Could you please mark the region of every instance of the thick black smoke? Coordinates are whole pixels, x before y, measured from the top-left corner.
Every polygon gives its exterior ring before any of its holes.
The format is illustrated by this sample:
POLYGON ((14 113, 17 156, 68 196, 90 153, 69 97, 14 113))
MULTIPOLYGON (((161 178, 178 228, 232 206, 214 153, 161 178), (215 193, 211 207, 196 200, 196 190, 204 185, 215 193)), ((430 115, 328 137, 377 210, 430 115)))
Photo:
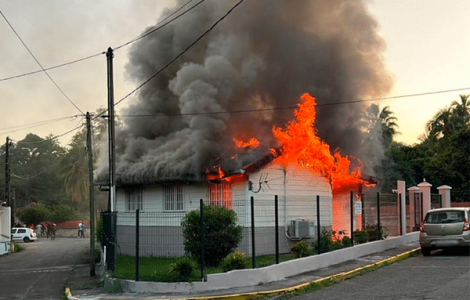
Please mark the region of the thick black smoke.
MULTIPOLYGON (((362 134, 359 128, 360 115, 366 104, 323 105, 385 95, 390 90, 392 81, 384 66, 382 55, 386 44, 377 34, 378 25, 362 1, 344 0, 312 1, 246 0, 211 32, 162 73, 139 90, 138 98, 122 115, 155 115, 148 117, 123 117, 124 127, 117 130, 116 154, 117 176, 121 183, 139 183, 178 179, 200 179, 206 170, 220 164, 225 171, 232 171, 264 154, 267 148, 277 146, 272 135, 273 125, 284 128, 286 123, 294 118, 293 111, 302 93, 307 92, 316 97, 318 105, 316 124, 319 136, 334 148, 339 148, 343 154, 352 154, 363 159, 361 147, 362 134), (254 136, 262 142, 258 152, 239 153, 236 159, 231 158, 240 151, 234 148, 233 136, 245 141, 254 136)), ((137 84, 144 82, 195 40, 227 11, 236 2, 208 0, 171 24, 134 44, 131 50, 127 69, 129 77, 137 84)), ((182 5, 186 0, 175 2, 175 7, 182 5)))

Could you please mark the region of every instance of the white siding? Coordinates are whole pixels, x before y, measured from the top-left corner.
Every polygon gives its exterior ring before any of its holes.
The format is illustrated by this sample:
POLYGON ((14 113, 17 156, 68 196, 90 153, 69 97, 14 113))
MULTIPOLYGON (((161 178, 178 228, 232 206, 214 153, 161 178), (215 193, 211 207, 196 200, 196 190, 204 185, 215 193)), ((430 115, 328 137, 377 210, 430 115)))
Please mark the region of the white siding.
MULTIPOLYGON (((255 202, 266 203, 265 201, 273 200, 275 195, 278 195, 279 203, 279 223, 286 226, 290 224, 290 220, 300 219, 304 219, 316 222, 316 197, 320 195, 320 226, 332 226, 332 192, 328 180, 324 177, 306 170, 296 167, 292 165, 285 168, 274 162, 269 164, 257 172, 249 175, 249 179, 253 184, 252 191, 247 192, 248 197, 254 196, 255 202)), ((264 220, 260 212, 261 218, 260 223, 274 225, 274 220, 264 220)), ((264 218, 270 218, 269 216, 264 218)))

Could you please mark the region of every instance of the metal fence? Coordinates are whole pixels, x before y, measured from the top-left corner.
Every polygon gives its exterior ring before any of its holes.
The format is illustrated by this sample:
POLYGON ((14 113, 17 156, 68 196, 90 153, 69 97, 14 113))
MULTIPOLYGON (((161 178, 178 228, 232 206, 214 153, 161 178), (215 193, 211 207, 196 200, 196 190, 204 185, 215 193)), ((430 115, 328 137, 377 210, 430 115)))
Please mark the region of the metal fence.
MULTIPOLYGON (((255 268, 259 266, 256 260, 260 255, 269 256, 267 264, 279 263, 279 254, 289 253, 292 246, 302 240, 307 240, 311 245, 319 239, 321 227, 331 231, 341 230, 345 236, 349 236, 354 244, 354 231, 362 230, 367 226, 375 226, 382 229, 384 234, 381 238, 400 235, 400 207, 396 194, 368 194, 354 195, 337 197, 333 201, 317 197, 295 201, 285 201, 277 198, 269 199, 233 199, 229 206, 237 214, 237 224, 243 227, 243 237, 236 250, 241 252, 251 259, 251 267, 255 268), (341 224, 336 228, 332 227, 333 224, 341 224), (331 209, 325 209, 330 205, 331 209)), ((186 254, 181 223, 187 212, 151 212, 138 210, 133 212, 103 212, 101 216, 103 220, 103 232, 102 243, 106 250, 107 269, 114 272, 117 259, 129 259, 135 261, 135 267, 132 271, 136 280, 139 280, 139 271, 142 267, 158 269, 168 268, 168 264, 148 266, 149 258, 175 259, 186 254)), ((407 205, 407 218, 413 219, 409 214, 410 210, 407 205)), ((206 205, 217 205, 206 201, 200 200, 206 205)), ((262 261, 266 266, 266 258, 262 261)), ((200 267, 205 265, 199 261, 200 267)))

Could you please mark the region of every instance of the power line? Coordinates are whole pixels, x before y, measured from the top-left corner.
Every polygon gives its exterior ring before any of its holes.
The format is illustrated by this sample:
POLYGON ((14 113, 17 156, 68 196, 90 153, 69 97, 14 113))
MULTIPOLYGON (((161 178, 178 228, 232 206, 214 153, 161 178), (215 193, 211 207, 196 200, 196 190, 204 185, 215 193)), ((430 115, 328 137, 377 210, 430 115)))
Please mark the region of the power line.
POLYGON ((34 178, 46 172, 46 170, 43 171, 38 173, 34 175, 26 177, 22 177, 13 173, 11 173, 11 177, 12 176, 19 179, 24 180, 28 180, 32 178, 34 178))
POLYGON ((17 129, 10 131, 1 133, 2 135, 9 134, 24 130, 38 127, 46 125, 60 121, 65 119, 72 118, 74 117, 65 117, 67 118, 62 118, 45 121, 33 123, 30 125, 23 125, 15 127, 17 128, 17 129))
POLYGON ((74 115, 72 116, 64 117, 53 119, 46 120, 42 121, 20 125, 2 128, 0 128, 0 131, 11 129, 19 128, 24 127, 37 125, 39 126, 44 124, 45 123, 49 123, 63 120, 68 119, 74 118, 78 117, 78 115, 74 115))
POLYGON ((64 63, 51 67, 40 70, 30 72, 18 75, 7 77, 0 79, 0 82, 18 78, 47 71, 51 70, 72 64, 90 59, 104 54, 103 52, 92 55, 72 61, 64 63))
POLYGON ((153 29, 150 30, 123 44, 112 49, 115 51, 119 49, 137 41, 157 31, 176 20, 196 7, 205 1, 206 0, 201 0, 193 6, 169 21, 163 24, 162 23, 170 18, 185 7, 186 5, 195 0, 190 0, 184 4, 179 8, 169 15, 160 21, 160 22, 153 26, 153 29))
MULTIPOLYGON (((122 115, 118 115, 121 117, 144 117, 167 116, 177 116, 200 115, 207 115, 230 114, 247 113, 254 112, 258 112, 279 110, 294 109, 298 106, 288 106, 286 107, 280 107, 270 108, 256 109, 240 110, 234 111, 212 112, 178 113, 173 113, 165 114, 167 113, 149 114, 142 114, 122 115)), ((386 97, 370 99, 354 100, 341 102, 337 102, 317 104, 316 107, 331 106, 360 103, 395 99, 428 95, 435 94, 445 93, 458 91, 469 90, 470 87, 466 88, 463 88, 447 90, 428 92, 395 96, 386 97)))
POLYGON ((80 109, 65 93, 57 84, 47 72, 40 63, 37 59, 24 42, 5 16, 1 10, 0 13, 12 30, 21 42, 23 45, 43 71, 52 82, 66 98, 83 116, 84 114, 80 109))
POLYGON ((12 140, 18 144, 38 144, 43 143, 48 141, 52 141, 58 138, 66 135, 72 132, 80 129, 86 125, 82 124, 80 125, 78 125, 74 128, 66 132, 59 135, 54 136, 49 138, 43 139, 40 141, 29 142, 12 140))
MULTIPOLYGON (((190 0, 184 4, 172 13, 157 24, 152 30, 142 34, 133 39, 128 42, 114 48, 115 51, 121 48, 137 41, 158 30, 179 18, 206 0, 202 0, 196 4, 173 19, 166 23, 159 26, 160 24, 174 15, 194 0, 190 0)), ((0 82, 23 77, 34 74, 55 69, 87 60, 93 58, 100 56, 105 54, 105 52, 101 52, 89 56, 64 63, 47 68, 43 68, 43 69, 22 74, 12 76, 3 78, 0 79, 0 82)))

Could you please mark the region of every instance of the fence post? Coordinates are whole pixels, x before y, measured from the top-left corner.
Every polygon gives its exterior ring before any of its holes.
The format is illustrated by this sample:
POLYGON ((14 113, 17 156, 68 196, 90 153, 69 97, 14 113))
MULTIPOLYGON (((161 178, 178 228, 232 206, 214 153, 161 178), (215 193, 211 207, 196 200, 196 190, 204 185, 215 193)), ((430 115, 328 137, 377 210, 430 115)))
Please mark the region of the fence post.
POLYGON ((351 191, 350 194, 350 220, 351 226, 350 224, 351 230, 351 246, 354 246, 354 201, 353 196, 354 198, 353 191, 351 191))
POLYGON ((204 227, 203 216, 204 212, 203 205, 203 199, 200 199, 200 233, 201 253, 201 279, 204 281, 206 281, 205 274, 204 276, 205 263, 204 254, 205 256, 204 249, 205 245, 204 244, 204 227))
POLYGON ((363 193, 360 194, 361 206, 361 230, 364 230, 366 227, 366 223, 365 225, 366 220, 365 215, 365 198, 363 193))
POLYGON ((139 267, 140 263, 139 258, 139 229, 140 223, 139 221, 140 213, 139 209, 136 209, 136 225, 135 223, 136 229, 136 233, 135 231, 136 237, 136 241, 135 239, 136 244, 135 263, 135 281, 139 281, 139 267))
POLYGON ((380 219, 380 194, 381 193, 377 192, 377 221, 378 235, 378 239, 381 240, 382 238, 381 220, 380 219))
POLYGON ((252 267, 253 269, 256 268, 256 260, 255 241, 255 227, 254 208, 254 198, 252 195, 250 199, 251 205, 251 218, 252 236, 252 267))
POLYGON ((278 209, 278 195, 275 195, 275 244, 276 250, 275 248, 276 254, 276 264, 279 264, 279 230, 278 225, 279 227, 278 209))
POLYGON ((321 254, 321 237, 320 220, 320 196, 318 195, 316 196, 316 200, 317 222, 317 231, 318 249, 318 254, 321 254))

